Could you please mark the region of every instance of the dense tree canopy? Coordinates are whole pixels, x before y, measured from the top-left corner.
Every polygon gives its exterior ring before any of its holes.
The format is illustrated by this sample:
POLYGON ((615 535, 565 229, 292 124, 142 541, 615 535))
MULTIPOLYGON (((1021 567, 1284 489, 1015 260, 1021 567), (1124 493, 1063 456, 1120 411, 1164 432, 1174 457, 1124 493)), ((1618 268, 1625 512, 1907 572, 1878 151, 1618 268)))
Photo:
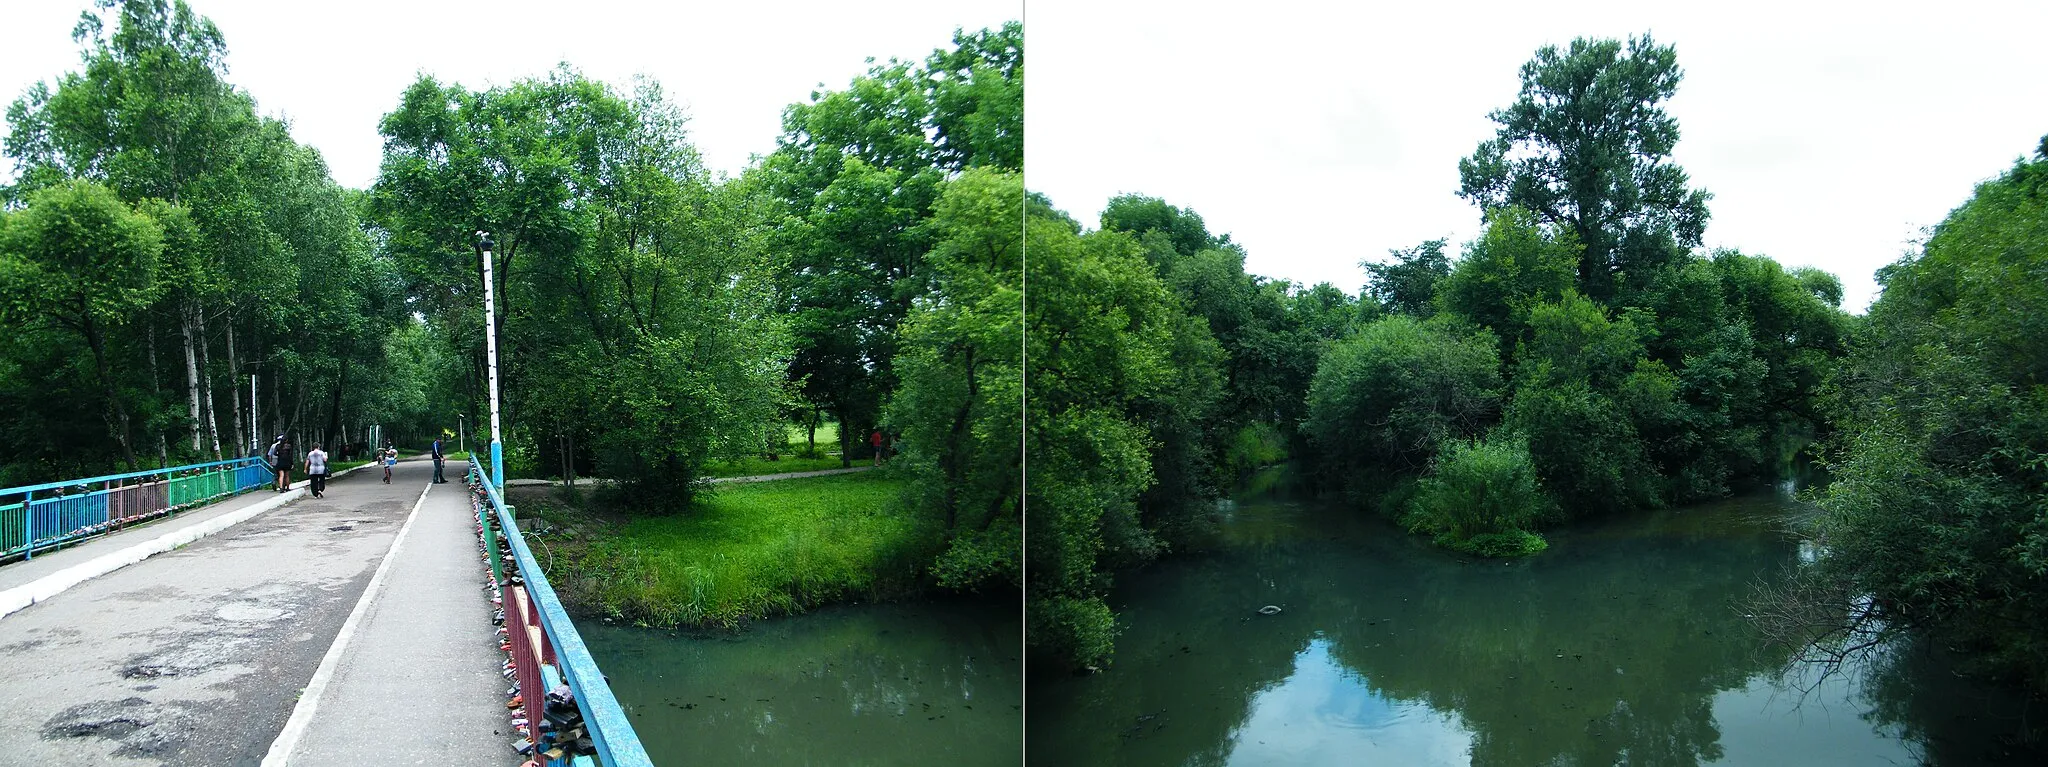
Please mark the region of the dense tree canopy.
MULTIPOLYGON (((2048 154, 2038 154, 1982 186, 1935 230, 1921 251, 1879 271, 1883 290, 1855 338, 1836 390, 1840 451, 1833 463, 1834 481, 1818 499, 1825 511, 1817 530, 1825 552, 1817 578, 1836 599, 1822 611, 1830 621, 1846 615, 1863 630, 1923 629, 1951 644, 1979 650, 1992 667, 2012 673, 2036 689, 2048 688, 2048 476, 2048 284, 2041 276, 2048 259, 2048 154)), ((1869 636, 1853 630, 1819 635, 1836 647, 1869 636)))
POLYGON ((99 222, 72 234, 102 238, 128 227, 106 204, 115 200, 156 233, 152 256, 95 278, 108 288, 91 311, 65 317, 45 311, 10 313, 1 386, 25 416, 0 451, 0 483, 49 480, 142 461, 163 465, 256 452, 276 433, 291 432, 301 444, 365 442, 369 425, 397 420, 377 383, 395 369, 384 340, 405 322, 394 275, 359 226, 352 194, 334 184, 317 152, 294 142, 282 122, 257 115, 252 100, 225 80, 223 34, 181 1, 103 0, 83 16, 73 35, 84 49, 84 69, 32 88, 9 108, 5 149, 17 178, 5 196, 26 217, 11 228, 12 291, 94 265, 60 263, 70 245, 45 224, 62 219, 99 222), (248 402, 245 384, 254 372, 261 387, 257 403, 248 402))
POLYGON ((759 170, 766 190, 782 204, 783 218, 774 235, 782 309, 790 315, 796 352, 788 373, 809 409, 830 412, 840 422, 841 456, 846 462, 867 447, 856 439, 879 424, 881 409, 899 382, 894 366, 899 330, 917 297, 928 293, 935 278, 924 255, 936 244, 929 222, 945 179, 971 166, 1022 172, 1022 25, 1013 22, 998 30, 955 34, 955 49, 934 51, 923 64, 895 61, 875 65, 844 90, 813 93, 810 103, 792 105, 783 113, 783 136, 759 170))

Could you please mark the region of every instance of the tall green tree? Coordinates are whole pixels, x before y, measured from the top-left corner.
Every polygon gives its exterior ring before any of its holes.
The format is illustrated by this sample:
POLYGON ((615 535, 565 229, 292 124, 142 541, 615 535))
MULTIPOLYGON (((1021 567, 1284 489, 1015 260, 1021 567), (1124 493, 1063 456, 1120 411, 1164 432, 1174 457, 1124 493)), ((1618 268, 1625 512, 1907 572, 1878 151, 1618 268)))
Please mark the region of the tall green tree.
POLYGON ((1205 412, 1219 394, 1221 349, 1161 279, 1130 233, 1106 229, 1083 233, 1072 219, 1036 208, 1025 223, 1028 248, 1026 454, 1031 458, 1027 495, 1027 622, 1030 645, 1059 663, 1086 666, 1106 664, 1114 646, 1115 618, 1103 599, 1115 568, 1145 562, 1165 549, 1161 532, 1191 523, 1192 503, 1171 507, 1179 516, 1146 518, 1138 500, 1165 472, 1188 472, 1201 455, 1186 450, 1200 439, 1161 445, 1200 425, 1186 414, 1205 412))
POLYGON ((1520 70, 1521 87, 1515 103, 1490 114, 1498 133, 1459 163, 1460 195, 1490 210, 1514 205, 1532 211, 1544 222, 1569 228, 1583 247, 1578 264, 1578 288, 1589 297, 1605 302, 1643 285, 1687 248, 1698 246, 1709 218, 1707 192, 1689 188, 1688 175, 1668 158, 1680 135, 1677 122, 1663 109, 1683 77, 1673 47, 1658 45, 1649 35, 1624 41, 1577 38, 1565 49, 1544 45, 1520 70))
POLYGON ((797 347, 788 375, 810 406, 831 412, 840 422, 841 458, 847 463, 866 445, 855 441, 874 426, 899 379, 894 367, 899 329, 917 297, 927 293, 935 276, 924 260, 936 241, 928 225, 944 180, 968 167, 1022 171, 1022 25, 1012 23, 999 30, 955 34, 955 48, 935 51, 921 64, 894 60, 873 66, 843 90, 812 93, 811 101, 786 108, 778 148, 761 165, 765 185, 784 207, 774 247, 784 258, 777 271, 785 311, 790 314, 797 347))
POLYGON ((750 176, 715 183, 686 138, 684 118, 653 82, 642 82, 630 97, 564 67, 544 77, 478 93, 423 77, 406 91, 397 110, 386 117, 387 157, 369 202, 380 236, 403 276, 411 303, 448 333, 455 354, 477 361, 482 353, 482 321, 475 230, 493 233, 501 360, 511 469, 534 470, 544 452, 554 459, 587 455, 599 472, 620 479, 645 509, 685 507, 707 461, 759 453, 785 399, 781 379, 788 357, 786 328, 777 313, 771 258, 771 206, 760 179, 750 176))
POLYGON ((11 107, 6 151, 17 167, 18 182, 8 193, 19 199, 69 179, 93 179, 159 221, 164 228, 163 281, 165 287, 108 342, 135 357, 113 373, 138 393, 139 444, 154 446, 158 462, 216 457, 261 447, 249 444, 242 382, 252 363, 262 371, 267 395, 265 431, 291 431, 303 441, 336 440, 375 416, 352 407, 351 374, 387 367, 382 340, 404 315, 381 262, 373 257, 344 191, 334 184, 317 152, 294 142, 282 121, 257 116, 253 100, 226 81, 224 37, 216 26, 183 3, 160 0, 104 0, 82 16, 73 36, 83 49, 84 69, 32 89, 11 107))
POLYGON ((0 220, 0 310, 0 318, 11 326, 34 331, 44 326, 77 336, 89 350, 101 394, 107 429, 131 471, 138 467, 130 419, 132 407, 117 380, 113 358, 123 350, 112 348, 113 334, 152 302, 161 288, 156 279, 163 245, 163 229, 157 222, 123 204, 109 189, 90 182, 73 181, 47 187, 30 196, 28 208, 0 220))
POLYGON ((1434 311, 1434 297, 1439 286, 1451 271, 1451 263, 1445 252, 1446 240, 1438 239, 1424 242, 1412 248, 1390 250, 1391 263, 1363 262, 1359 265, 1367 272, 1367 283, 1364 293, 1377 301, 1389 311, 1409 314, 1426 318, 1434 311))
POLYGON ((889 404, 888 419, 902 428, 916 506, 935 522, 943 543, 932 569, 940 586, 958 589, 1021 588, 1022 521, 1023 310, 1023 184, 1019 174, 976 168, 947 183, 932 220, 940 241, 930 255, 935 290, 919 298, 903 326, 899 360, 903 383, 889 404))

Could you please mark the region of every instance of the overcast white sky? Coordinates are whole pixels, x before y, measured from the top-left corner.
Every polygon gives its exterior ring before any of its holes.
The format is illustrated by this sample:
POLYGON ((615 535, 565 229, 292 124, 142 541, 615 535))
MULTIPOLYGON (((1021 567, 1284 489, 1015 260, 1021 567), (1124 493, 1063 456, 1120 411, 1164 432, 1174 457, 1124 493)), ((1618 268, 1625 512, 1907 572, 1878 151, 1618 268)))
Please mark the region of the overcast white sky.
POLYGON ((1514 100, 1520 66, 1544 43, 1568 44, 1574 36, 1622 37, 1647 31, 1675 47, 1686 78, 1668 108, 1683 130, 1674 157, 1714 198, 1706 242, 1834 271, 1846 287, 1845 307, 1859 312, 1876 292, 1873 271, 1901 256, 1911 240, 2048 135, 2048 80, 2043 80, 2039 31, 2048 27, 2048 3, 1829 4, 1769 3, 1247 3, 1209 4, 1028 0, 1030 56, 1026 115, 1028 184, 1092 227, 1106 200, 1122 191, 1144 193, 1199 212, 1214 232, 1227 232, 1248 248, 1250 271, 1302 282, 1330 281, 1355 294, 1364 277, 1356 262, 1439 236, 1462 242, 1478 230, 1478 210, 1458 197, 1456 162, 1495 130, 1486 113, 1514 100))
MULTIPOLYGON (((321 149, 340 184, 364 188, 374 180, 383 147, 376 126, 420 71, 476 89, 543 74, 562 61, 626 91, 634 74, 652 75, 689 114, 692 139, 713 168, 737 173, 753 154, 772 152, 783 106, 806 100, 819 83, 836 90, 867 69, 866 57, 919 59, 949 44, 956 26, 974 30, 1021 18, 1021 0, 889 0, 885 2, 637 3, 612 0, 470 2, 363 0, 347 3, 288 3, 241 0, 189 0, 196 11, 213 19, 226 37, 231 81, 254 94, 261 112, 289 117, 296 139, 321 149)), ((33 83, 81 68, 70 32, 89 0, 7 0, 0 32, 0 96, 9 104, 33 83)), ((12 178, 11 164, 0 175, 12 178)))

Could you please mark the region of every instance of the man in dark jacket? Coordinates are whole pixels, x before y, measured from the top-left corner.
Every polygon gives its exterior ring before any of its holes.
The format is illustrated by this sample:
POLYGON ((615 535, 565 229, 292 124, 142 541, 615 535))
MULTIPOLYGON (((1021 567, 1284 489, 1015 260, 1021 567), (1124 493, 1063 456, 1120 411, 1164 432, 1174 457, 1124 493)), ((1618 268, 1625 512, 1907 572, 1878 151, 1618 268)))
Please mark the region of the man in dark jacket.
POLYGON ((433 440, 431 454, 434 466, 433 484, 446 483, 443 473, 444 465, 444 457, 441 439, 433 440))

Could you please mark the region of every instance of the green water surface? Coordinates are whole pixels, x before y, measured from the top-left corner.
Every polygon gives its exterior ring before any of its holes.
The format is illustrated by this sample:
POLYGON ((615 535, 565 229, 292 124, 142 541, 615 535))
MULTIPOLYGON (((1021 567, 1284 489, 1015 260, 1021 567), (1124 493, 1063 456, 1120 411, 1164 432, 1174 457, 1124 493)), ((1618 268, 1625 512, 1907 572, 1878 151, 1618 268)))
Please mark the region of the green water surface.
POLYGON ((954 601, 833 607, 804 615, 761 622, 742 633, 701 637, 590 622, 578 627, 656 765, 1018 765, 1022 753, 1020 629, 1018 609, 954 601))
POLYGON ((1783 523, 1800 508, 1782 491, 1550 534, 1551 549, 1534 559, 1505 563, 1446 553, 1367 516, 1269 492, 1224 503, 1221 536, 1208 550, 1177 556, 1121 578, 1112 598, 1123 628, 1110 669, 1083 677, 1034 669, 1029 690, 1027 747, 1032 765, 1946 765, 2041 764, 2039 710, 2006 693, 1958 679, 1931 650, 1902 647, 1826 678, 1788 666, 1786 653, 1761 647, 1743 613, 1756 584, 1780 579, 1801 560, 1801 545, 1783 523), (1266 604, 1283 608, 1276 616, 1256 614, 1266 604))

